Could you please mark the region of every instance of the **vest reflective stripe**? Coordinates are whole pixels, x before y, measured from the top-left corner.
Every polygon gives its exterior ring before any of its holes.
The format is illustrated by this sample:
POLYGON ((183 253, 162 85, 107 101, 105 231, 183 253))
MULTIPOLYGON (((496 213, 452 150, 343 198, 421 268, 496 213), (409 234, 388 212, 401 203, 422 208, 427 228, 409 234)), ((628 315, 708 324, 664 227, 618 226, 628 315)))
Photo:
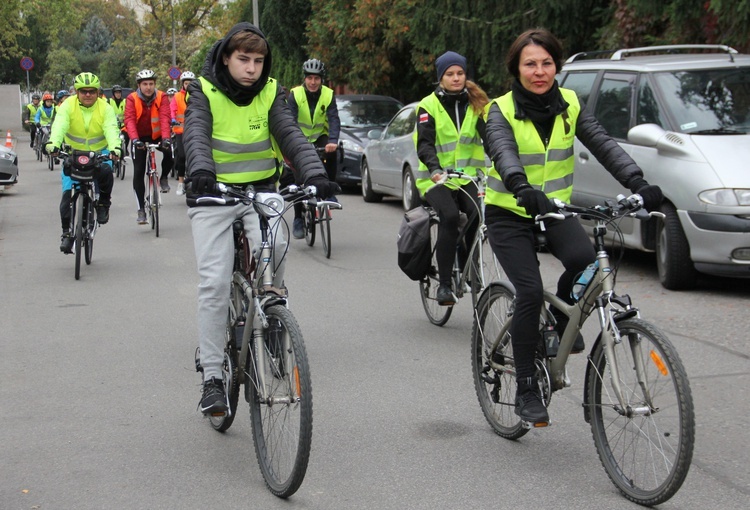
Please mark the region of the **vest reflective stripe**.
MULTIPOLYGON (((151 104, 150 111, 150 119, 152 132, 150 137, 155 140, 161 137, 161 126, 159 114, 159 108, 161 105, 162 97, 164 92, 156 90, 156 97, 151 104)), ((136 124, 141 117, 143 110, 143 100, 138 96, 137 91, 130 93, 134 100, 136 115, 136 124)))
POLYGON ((97 100, 92 107, 93 113, 88 125, 88 127, 86 127, 79 101, 73 101, 69 109, 69 126, 68 131, 65 135, 65 142, 75 149, 99 151, 107 147, 107 143, 103 128, 104 120, 104 109, 108 107, 104 100, 97 100))
POLYGON ((310 110, 305 90, 303 86, 294 87, 291 91, 294 95, 295 101, 298 107, 298 124, 303 133, 310 142, 314 142, 321 136, 328 133, 329 128, 328 124, 327 109, 333 99, 333 90, 326 86, 322 85, 320 95, 315 110, 313 118, 310 117, 310 110))
POLYGON ((186 94, 184 90, 183 90, 176 93, 173 100, 177 102, 176 103, 175 119, 179 124, 172 127, 174 134, 182 134, 184 130, 184 123, 186 104, 186 99, 185 101, 186 94))
MULTIPOLYGON (((470 105, 467 109, 465 117, 459 134, 451 117, 434 93, 424 98, 419 104, 417 109, 422 108, 430 114, 435 121, 436 133, 435 147, 438 159, 442 168, 459 170, 476 177, 478 168, 485 169, 485 156, 482 141, 476 129, 478 117, 470 105)), ((430 178, 430 171, 421 160, 416 176, 416 186, 421 195, 435 185, 430 178)), ((466 179, 451 179, 445 184, 454 189, 472 182, 466 179)), ((416 129, 413 136, 415 145, 417 141, 417 134, 416 129)))
POLYGON ((213 120, 211 146, 218 181, 228 183, 250 183, 269 179, 277 174, 277 156, 272 138, 268 129, 268 114, 276 95, 278 84, 271 78, 249 106, 238 106, 203 77, 199 77, 202 88, 209 102, 213 120))
MULTIPOLYGON (((515 103, 510 92, 494 100, 512 129, 518 145, 519 157, 529 182, 533 188, 542 190, 551 198, 557 198, 568 203, 572 197, 575 128, 580 110, 580 104, 576 95, 572 90, 560 88, 561 94, 569 106, 565 113, 556 116, 546 149, 532 121, 515 119, 515 103)), ((489 172, 486 194, 486 203, 510 210, 521 216, 528 217, 524 208, 516 205, 516 200, 510 191, 506 189, 494 165, 489 172)))

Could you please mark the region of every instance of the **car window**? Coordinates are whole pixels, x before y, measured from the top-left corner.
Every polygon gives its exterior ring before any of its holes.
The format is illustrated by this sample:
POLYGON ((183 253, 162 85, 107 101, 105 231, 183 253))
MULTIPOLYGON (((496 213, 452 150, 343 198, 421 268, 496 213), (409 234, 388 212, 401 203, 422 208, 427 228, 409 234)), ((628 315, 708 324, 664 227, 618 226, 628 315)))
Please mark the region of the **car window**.
POLYGON ((352 127, 365 128, 386 125, 402 106, 401 104, 395 101, 364 100, 360 101, 356 100, 337 100, 337 104, 341 125, 343 127, 352 127))
POLYGON ((631 101, 635 75, 619 73, 606 73, 603 79, 596 100, 594 115, 610 136, 617 139, 625 140, 630 127, 631 111, 631 101))
POLYGON ((387 139, 404 136, 412 133, 414 129, 416 121, 416 112, 414 108, 403 109, 396 117, 395 116, 386 129, 383 139, 387 139))
POLYGON ((565 77, 562 86, 568 89, 575 91, 581 103, 585 104, 588 100, 595 80, 598 72, 570 72, 565 77))
POLYGON ((637 106, 637 119, 636 124, 654 123, 660 126, 664 129, 670 129, 663 112, 660 107, 656 98, 648 77, 642 76, 639 86, 637 106))

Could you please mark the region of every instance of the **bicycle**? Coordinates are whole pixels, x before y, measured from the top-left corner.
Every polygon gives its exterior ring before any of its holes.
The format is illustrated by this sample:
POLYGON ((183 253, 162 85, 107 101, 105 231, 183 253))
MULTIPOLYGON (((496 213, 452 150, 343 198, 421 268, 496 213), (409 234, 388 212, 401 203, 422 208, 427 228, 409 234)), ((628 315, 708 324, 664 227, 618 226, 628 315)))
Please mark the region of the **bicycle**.
MULTIPOLYGON (((614 288, 619 261, 612 265, 604 241, 609 225, 621 239, 619 219, 629 216, 644 221, 661 213, 643 211, 641 196, 635 195, 627 198, 620 196, 617 202, 587 208, 556 202, 561 212, 536 217, 541 229, 545 218, 563 218, 571 214, 594 221, 593 235, 597 261, 586 269, 592 277, 575 304, 568 305, 549 291, 544 291, 544 303, 540 315, 540 339, 535 362, 543 403, 548 406, 553 393, 571 385, 566 368, 566 363, 580 328, 591 315, 598 317, 601 330, 588 356, 583 395, 584 420, 589 423, 600 460, 609 478, 627 499, 643 505, 657 505, 671 498, 682 485, 691 464, 695 431, 693 404, 687 376, 679 356, 669 339, 653 325, 643 319, 629 296, 616 294, 614 288), (555 320, 548 306, 562 310, 570 319, 560 338, 555 330, 555 320)), ((513 319, 515 291, 509 282, 494 282, 483 292, 475 311, 471 345, 472 371, 476 391, 483 414, 496 433, 502 437, 514 440, 526 434, 532 425, 522 421, 514 414, 516 384, 514 360, 509 330, 513 319)), ((536 244, 541 247, 545 242, 541 237, 536 244)))
MULTIPOLYGON (((220 197, 187 198, 190 205, 252 205, 259 216, 262 241, 258 258, 254 257, 241 220, 234 221, 234 264, 227 321, 223 373, 228 412, 208 416, 212 427, 222 433, 232 425, 238 408, 240 385, 244 385, 244 399, 249 403, 254 446, 259 467, 269 490, 278 497, 287 498, 296 492, 304 479, 309 459, 312 435, 312 391, 308 359, 301 331, 288 305, 286 291, 273 287, 274 236, 284 213, 295 201, 315 196, 315 187, 302 188, 292 185, 278 193, 257 193, 250 187, 243 191, 219 183, 220 197)), ((197 349, 196 354, 196 370, 202 373, 197 349)))
POLYGON ((72 194, 70 204, 70 225, 73 230, 74 239, 75 269, 75 279, 80 280, 81 255, 83 251, 86 265, 90 265, 92 260, 94 239, 98 226, 96 211, 99 196, 95 179, 99 165, 104 161, 109 160, 109 156, 94 152, 78 150, 72 150, 68 147, 63 147, 59 153, 68 163, 65 167, 69 168, 70 176, 72 180, 72 194))
POLYGON ((146 143, 145 148, 148 152, 147 169, 147 184, 146 193, 144 197, 144 208, 148 222, 158 239, 160 233, 159 210, 161 206, 160 189, 160 185, 156 162, 156 150, 161 146, 158 144, 146 143))
MULTIPOLYGON (((451 276, 451 286, 454 293, 459 299, 463 297, 468 285, 472 300, 472 306, 476 306, 480 292, 491 282, 501 279, 503 272, 489 245, 484 217, 484 185, 486 177, 482 175, 474 177, 463 172, 445 171, 444 180, 437 185, 441 185, 449 178, 471 179, 477 186, 479 202, 477 209, 478 224, 474 238, 468 246, 466 242, 466 233, 472 225, 464 213, 461 213, 462 223, 459 227, 459 240, 451 276), (462 263, 462 253, 466 253, 466 261, 462 263)), ((437 293, 440 282, 436 254, 436 246, 438 235, 439 217, 432 207, 424 206, 430 212, 430 232, 431 254, 430 267, 425 277, 419 281, 420 295, 424 310, 431 323, 440 326, 445 325, 451 316, 454 305, 444 306, 437 304, 437 293)))
POLYGON ((326 258, 330 258, 331 252, 331 229, 330 225, 332 218, 331 209, 336 209, 340 210, 344 207, 336 201, 322 200, 313 197, 302 201, 305 238, 308 246, 313 246, 316 239, 316 225, 320 225, 320 230, 323 247, 326 258))
POLYGON ((33 150, 35 151, 35 154, 38 161, 43 161, 44 155, 44 139, 48 138, 49 134, 49 126, 43 126, 40 124, 36 124, 36 131, 33 150), (44 135, 46 130, 46 136, 44 135))
POLYGON ((121 157, 116 160, 113 164, 115 175, 115 177, 121 179, 119 180, 124 180, 126 173, 126 167, 127 163, 125 159, 126 135, 122 131, 122 124, 118 122, 120 145, 120 151, 121 157))

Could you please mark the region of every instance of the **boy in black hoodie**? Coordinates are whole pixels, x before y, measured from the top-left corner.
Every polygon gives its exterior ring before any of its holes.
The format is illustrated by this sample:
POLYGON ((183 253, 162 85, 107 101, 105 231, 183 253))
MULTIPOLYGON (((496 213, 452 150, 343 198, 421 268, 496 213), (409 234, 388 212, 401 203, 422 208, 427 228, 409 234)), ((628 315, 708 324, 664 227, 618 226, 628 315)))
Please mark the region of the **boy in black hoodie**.
MULTIPOLYGON (((187 198, 215 193, 216 181, 242 187, 253 185, 257 191, 275 191, 279 176, 277 145, 300 171, 301 183, 317 186, 319 196, 326 197, 340 190, 338 185, 329 181, 320 159, 299 128, 287 105, 282 87, 269 75, 271 66, 271 50, 263 33, 251 23, 242 22, 237 24, 210 50, 199 78, 189 85, 183 139, 186 155, 186 170, 191 183, 187 198)), ((200 410, 205 414, 227 412, 227 400, 224 389, 222 369, 230 282, 233 264, 232 225, 235 219, 243 220, 246 235, 253 247, 260 247, 259 219, 252 206, 238 205, 230 207, 193 207, 189 209, 200 282, 198 289, 198 312, 200 359, 204 380, 200 410)), ((283 259, 275 266, 274 287, 283 288, 284 264, 283 259)), ((285 251, 287 242, 280 228, 274 238, 277 254, 285 251)))

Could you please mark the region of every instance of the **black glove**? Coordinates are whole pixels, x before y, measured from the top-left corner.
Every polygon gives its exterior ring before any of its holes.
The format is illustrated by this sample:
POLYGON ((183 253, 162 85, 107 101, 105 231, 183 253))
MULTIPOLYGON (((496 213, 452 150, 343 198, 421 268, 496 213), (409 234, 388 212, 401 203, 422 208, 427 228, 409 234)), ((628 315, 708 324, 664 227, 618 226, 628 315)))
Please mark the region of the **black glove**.
POLYGON ((550 212, 557 211, 557 208, 546 195, 543 191, 535 189, 530 186, 523 187, 515 193, 517 200, 517 205, 525 208, 527 214, 533 218, 534 218, 538 215, 542 215, 550 212))
POLYGON ((631 183, 631 192, 639 194, 643 198, 644 208, 648 211, 658 211, 663 200, 663 194, 659 186, 655 185, 651 185, 644 179, 638 178, 631 183))
POLYGON ((190 193, 193 195, 212 195, 216 194, 216 175, 210 171, 204 170, 197 170, 190 173, 190 193))
POLYGON ((133 143, 134 148, 137 149, 143 149, 145 148, 145 144, 143 141, 139 140, 134 140, 133 143))
POLYGON ((118 147, 114 148, 110 151, 110 158, 113 159, 119 159, 121 156, 121 152, 120 148, 116 148, 118 147))
POLYGON ((165 150, 170 150, 171 146, 171 141, 168 139, 163 139, 160 144, 162 149, 165 150))
POLYGON ((324 199, 329 198, 342 190, 337 183, 330 181, 326 176, 318 175, 308 180, 305 184, 307 186, 311 185, 316 187, 316 195, 320 198, 324 199))

